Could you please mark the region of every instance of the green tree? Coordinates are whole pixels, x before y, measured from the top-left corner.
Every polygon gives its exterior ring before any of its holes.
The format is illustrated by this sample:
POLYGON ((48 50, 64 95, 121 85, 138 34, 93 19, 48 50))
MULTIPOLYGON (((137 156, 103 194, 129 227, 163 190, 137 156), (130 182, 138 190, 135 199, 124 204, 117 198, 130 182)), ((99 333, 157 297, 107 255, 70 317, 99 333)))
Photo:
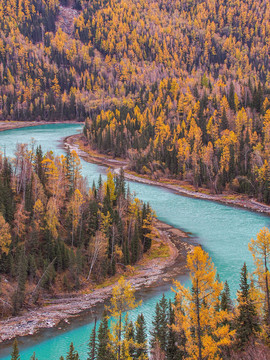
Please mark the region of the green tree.
POLYGON ((222 292, 221 293, 221 300, 220 304, 221 310, 231 312, 232 310, 232 301, 231 299, 229 286, 227 281, 225 281, 224 286, 224 288, 222 292))
POLYGON ((147 345, 147 332, 145 320, 143 315, 142 313, 138 315, 136 323, 136 333, 135 337, 137 350, 136 348, 136 356, 139 360, 139 358, 143 358, 147 359, 148 358, 147 354, 148 350, 147 345))
POLYGON ((71 342, 70 346, 69 351, 66 357, 66 360, 79 360, 79 356, 77 352, 75 351, 73 343, 71 342))
POLYGON ((168 326, 168 337, 166 353, 166 359, 169 360, 178 360, 183 358, 185 354, 184 348, 185 344, 185 337, 183 333, 178 333, 174 330, 173 326, 175 323, 175 314, 173 306, 170 300, 169 305, 168 326))
POLYGON ((97 356, 97 352, 96 335, 96 319, 95 317, 94 327, 91 334, 89 343, 88 347, 89 347, 88 357, 87 360, 96 360, 97 356))
POLYGON ((110 332, 108 322, 108 317, 106 312, 104 312, 102 318, 98 331, 98 337, 97 356, 97 360, 113 360, 114 358, 113 354, 112 353, 110 343, 111 345, 110 336, 110 332))
POLYGON ((14 340, 12 348, 13 348, 11 355, 11 360, 20 360, 20 357, 19 352, 17 339, 15 337, 15 340, 14 340))
POLYGON ((166 352, 168 339, 168 324, 169 320, 168 315, 168 302, 163 293, 162 299, 156 304, 156 306, 155 315, 153 323, 153 329, 151 332, 152 339, 151 340, 151 347, 154 348, 157 341, 159 342, 160 347, 162 351, 166 352))
POLYGON ((236 318, 235 326, 236 330, 236 341, 238 348, 243 349, 245 345, 251 338, 256 336, 257 333, 260 329, 258 324, 258 320, 254 304, 251 298, 250 293, 250 285, 248 284, 246 263, 245 262, 241 270, 240 283, 240 289, 238 293, 237 299, 238 303, 238 309, 237 307, 238 314, 236 318))

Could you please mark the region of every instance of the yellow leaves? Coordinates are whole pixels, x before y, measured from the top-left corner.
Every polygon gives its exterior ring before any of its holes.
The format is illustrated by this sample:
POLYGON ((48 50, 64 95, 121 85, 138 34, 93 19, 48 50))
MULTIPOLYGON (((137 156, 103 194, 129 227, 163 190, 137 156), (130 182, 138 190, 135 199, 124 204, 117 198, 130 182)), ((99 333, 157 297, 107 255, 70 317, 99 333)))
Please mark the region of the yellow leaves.
POLYGON ((46 177, 47 177, 47 186, 48 190, 53 194, 51 195, 56 195, 57 188, 59 177, 59 172, 57 167, 53 159, 47 157, 42 161, 42 165, 44 169, 46 177))
POLYGON ((142 203, 138 198, 134 198, 133 202, 130 203, 130 207, 129 209, 131 217, 135 219, 135 218, 139 217, 138 216, 141 212, 142 203))
POLYGON ((81 193, 78 189, 76 189, 73 194, 70 202, 68 206, 68 209, 71 214, 72 220, 72 225, 73 229, 76 229, 78 225, 80 217, 81 212, 80 210, 83 203, 83 197, 81 193))
POLYGON ((7 223, 6 222, 1 212, 0 215, 0 258, 3 253, 7 255, 8 255, 9 251, 9 247, 11 243, 11 239, 10 228, 9 224, 7 223))
POLYGON ((216 279, 216 271, 212 262, 208 254, 199 247, 195 247, 193 252, 188 255, 187 264, 190 271, 190 275, 192 284, 192 290, 186 288, 178 282, 175 283, 176 287, 176 304, 175 308, 176 324, 173 328, 177 331, 184 330, 187 341, 186 348, 188 355, 186 359, 198 360, 200 350, 203 358, 219 360, 222 346, 230 346, 234 332, 230 330, 228 325, 224 325, 224 321, 229 319, 229 314, 225 311, 218 311, 219 297, 223 287, 216 279))
POLYGON ((154 143, 155 147, 159 145, 157 144, 162 144, 169 138, 170 134, 170 127, 164 123, 163 115, 161 114, 157 119, 155 127, 155 138, 154 143))
POLYGON ((65 44, 67 43, 68 39, 68 37, 66 33, 64 33, 60 26, 57 31, 53 40, 52 39, 52 44, 60 53, 63 52, 65 44))
POLYGON ((58 80, 56 74, 54 78, 52 81, 52 85, 51 87, 53 91, 54 96, 58 98, 60 96, 61 92, 61 91, 58 80))
POLYGON ((109 212, 108 211, 106 215, 103 213, 99 212, 101 219, 101 231, 106 235, 108 234, 109 228, 111 224, 112 220, 109 212))
MULTIPOLYGON (((110 304, 107 309, 113 318, 112 327, 112 331, 110 336, 112 343, 112 350, 117 354, 125 354, 125 359, 132 359, 129 354, 129 343, 127 338, 122 339, 122 326, 123 321, 122 317, 124 312, 127 312, 135 308, 141 304, 141 302, 136 302, 135 295, 135 289, 130 282, 126 281, 122 276, 112 290, 112 297, 110 301, 110 304)), ((125 318, 127 324, 128 313, 126 313, 125 318)))
POLYGON ((43 216, 44 212, 44 208, 43 204, 40 199, 37 199, 37 200, 34 205, 33 209, 34 219, 37 226, 39 229, 41 222, 41 220, 43 216))
POLYGON ((44 218, 45 222, 45 227, 49 232, 51 234, 52 238, 56 240, 58 236, 58 229, 60 225, 58 218, 58 210, 57 205, 55 199, 51 198, 50 198, 48 202, 47 207, 46 213, 44 218))
POLYGON ((268 160, 265 160, 262 166, 258 168, 259 167, 256 167, 256 171, 255 171, 258 178, 258 181, 263 182, 264 182, 268 179, 269 169, 269 165, 267 161, 268 160))
POLYGON ((148 230, 147 234, 144 236, 150 239, 152 239, 157 236, 157 234, 153 226, 153 215, 151 213, 146 215, 148 216, 143 220, 143 224, 142 228, 146 230, 148 230))
POLYGON ((247 126, 249 125, 248 118, 246 112, 244 108, 242 108, 237 114, 235 121, 236 127, 236 131, 237 137, 239 137, 241 132, 244 125, 247 126))
POLYGON ((107 180, 104 184, 104 191, 107 196, 109 196, 110 201, 112 202, 116 200, 115 187, 114 178, 112 172, 109 170, 108 169, 107 176, 107 180))
MULTIPOLYGON (((256 269, 254 273, 256 277, 259 289, 262 293, 266 303, 266 307, 269 300, 270 275, 269 271, 270 259, 270 232, 268 228, 264 227, 258 232, 256 239, 252 238, 248 246, 249 250, 252 254, 253 259, 256 269)), ((253 293, 257 291, 253 288, 253 293)))
MULTIPOLYGON (((121 321, 121 317, 123 313, 133 309, 139 306, 142 302, 136 302, 135 295, 135 289, 130 282, 125 280, 122 276, 112 290, 112 296, 109 307, 107 308, 112 317, 116 318, 116 327, 121 326, 121 323, 119 325, 119 319, 121 321)), ((119 342, 118 334, 115 334, 119 342)))
POLYGON ((256 259, 258 255, 269 254, 270 254, 270 232, 268 228, 265 227, 261 229, 257 235, 257 236, 256 240, 252 239, 251 240, 248 246, 250 251, 252 252, 252 255, 254 259, 256 259))
POLYGON ((17 237, 22 241, 24 241, 24 237, 26 230, 26 222, 29 216, 29 213, 25 211, 23 203, 17 205, 16 210, 14 217, 14 232, 17 237))

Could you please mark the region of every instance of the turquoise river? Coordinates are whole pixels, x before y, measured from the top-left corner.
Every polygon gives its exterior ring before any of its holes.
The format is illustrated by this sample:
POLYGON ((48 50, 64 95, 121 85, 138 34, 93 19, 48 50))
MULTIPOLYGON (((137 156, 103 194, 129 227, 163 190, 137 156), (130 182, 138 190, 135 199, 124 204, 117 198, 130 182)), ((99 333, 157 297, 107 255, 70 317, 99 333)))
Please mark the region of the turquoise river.
MULTIPOLYGON (((235 295, 239 280, 239 272, 245 260, 250 272, 253 268, 252 259, 248 249, 248 241, 264 226, 270 226, 270 217, 209 201, 195 199, 175 194, 163 188, 133 182, 129 182, 130 189, 141 199, 149 202, 160 220, 191 233, 195 238, 211 256, 222 280, 228 280, 233 295, 235 295)), ((36 336, 29 336, 19 341, 21 360, 29 360, 34 351, 39 360, 48 360, 59 359, 60 355, 65 355, 72 340, 79 353, 81 360, 85 360, 87 356, 87 344, 93 324, 91 313, 61 329, 49 329, 36 336)), ((63 138, 76 133, 82 129, 82 125, 76 124, 52 124, 5 131, 0 133, 0 149, 9 156, 13 155, 17 143, 30 143, 33 139, 42 146, 43 150, 52 150, 58 154, 65 152, 61 146, 63 138)), ((156 302, 161 296, 163 292, 169 297, 174 296, 169 285, 163 287, 140 292, 137 297, 143 299, 143 304, 131 314, 133 320, 138 312, 143 312, 147 320, 148 328, 150 328, 156 302)), ((100 173, 105 175, 106 171, 104 167, 82 161, 82 174, 87 177, 90 184, 97 179, 100 173)), ((9 360, 10 347, 0 347, 0 360, 9 360)), ((186 281, 186 277, 181 277, 180 281, 186 281)))

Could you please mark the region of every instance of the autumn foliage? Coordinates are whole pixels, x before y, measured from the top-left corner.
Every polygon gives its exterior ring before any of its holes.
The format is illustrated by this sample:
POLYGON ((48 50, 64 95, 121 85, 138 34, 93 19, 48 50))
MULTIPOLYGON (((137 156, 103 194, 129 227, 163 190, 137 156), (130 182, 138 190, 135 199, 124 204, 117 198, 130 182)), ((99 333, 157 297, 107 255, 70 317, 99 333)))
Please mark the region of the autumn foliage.
POLYGON ((0 162, 0 273, 14 285, 14 293, 8 293, 6 300, 7 308, 4 309, 3 314, 14 308, 14 312, 18 312, 25 303, 37 302, 39 296, 44 292, 63 292, 77 291, 85 287, 92 287, 121 270, 122 274, 128 266, 136 263, 151 246, 153 213, 149 205, 143 203, 132 195, 126 188, 123 171, 116 177, 108 170, 106 183, 101 179, 89 189, 86 180, 82 177, 80 161, 75 151, 68 151, 67 155, 56 156, 50 151, 43 155, 40 147, 30 149, 27 145, 18 145, 14 159, 10 161, 1 154, 0 162))

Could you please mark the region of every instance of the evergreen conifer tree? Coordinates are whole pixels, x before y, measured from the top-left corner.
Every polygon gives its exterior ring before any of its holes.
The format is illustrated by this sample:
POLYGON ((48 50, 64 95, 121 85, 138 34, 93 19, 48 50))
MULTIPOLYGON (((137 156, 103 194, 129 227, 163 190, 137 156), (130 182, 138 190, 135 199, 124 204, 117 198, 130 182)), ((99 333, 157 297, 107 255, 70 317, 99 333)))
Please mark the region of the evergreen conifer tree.
POLYGON ((230 291, 229 286, 227 281, 225 281, 224 288, 221 294, 221 310, 231 312, 232 310, 232 301, 230 295, 230 291))
POLYGON ((250 286, 247 279, 247 268, 245 262, 241 271, 240 286, 240 290, 238 293, 238 299, 237 297, 238 305, 238 310, 239 314, 236 320, 236 340, 238 348, 243 349, 244 345, 253 337, 255 336, 259 329, 255 307, 250 295, 250 286))
POLYGON ((79 357, 77 352, 75 351, 73 343, 71 342, 70 346, 69 351, 66 357, 66 360, 79 360, 79 357))
POLYGON ((96 335, 96 317, 95 320, 94 327, 93 329, 90 338, 89 345, 89 349, 88 356, 87 360, 96 360, 97 356, 97 352, 96 335))
POLYGON ((168 326, 168 339, 166 353, 166 359, 169 360, 178 360, 183 358, 184 352, 180 350, 179 346, 183 347, 185 342, 184 336, 181 335, 183 334, 178 334, 173 330, 172 326, 175 322, 175 315, 173 307, 170 300, 169 305, 169 312, 168 321, 169 319, 168 326))
POLYGON ((12 350, 13 348, 11 355, 11 360, 20 360, 20 357, 19 352, 17 339, 15 337, 15 339, 13 343, 12 350))
POLYGON ((153 323, 153 330, 151 333, 152 337, 151 344, 152 349, 154 347, 156 342, 158 341, 161 349, 162 351, 166 351, 167 347, 168 337, 168 302, 163 293, 162 299, 156 304, 156 308, 155 315, 153 323))
POLYGON ((97 360, 112 360, 113 358, 112 354, 108 346, 110 343, 109 332, 110 334, 107 315, 104 311, 103 315, 98 331, 98 339, 97 356, 97 360))
POLYGON ((141 315, 138 315, 136 325, 136 334, 135 338, 137 346, 136 353, 136 358, 139 358, 143 356, 146 358, 147 358, 147 333, 145 320, 143 314, 139 314, 141 315))

